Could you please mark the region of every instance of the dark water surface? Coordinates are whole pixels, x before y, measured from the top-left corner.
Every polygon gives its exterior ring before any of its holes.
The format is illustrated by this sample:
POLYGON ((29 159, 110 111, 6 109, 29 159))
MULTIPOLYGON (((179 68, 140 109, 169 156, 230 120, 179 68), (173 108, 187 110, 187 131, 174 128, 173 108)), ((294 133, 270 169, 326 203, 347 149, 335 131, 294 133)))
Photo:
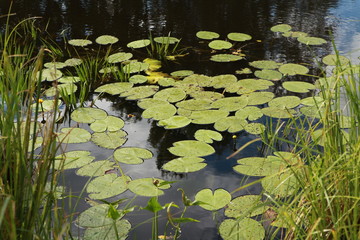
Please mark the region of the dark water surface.
MULTIPOLYGON (((12 10, 19 19, 31 16, 42 16, 49 21, 49 31, 60 43, 64 36, 69 39, 87 37, 92 40, 103 34, 114 35, 120 39, 120 46, 125 46, 128 42, 148 37, 150 31, 155 36, 163 36, 171 32, 172 36, 182 39, 181 43, 185 46, 199 46, 199 41, 195 35, 199 30, 217 31, 223 40, 229 32, 240 32, 250 34, 256 41, 251 41, 251 44, 241 46, 246 55, 246 62, 225 65, 211 62, 199 55, 180 65, 174 65, 172 70, 183 69, 194 70, 197 74, 215 75, 225 73, 233 73, 237 69, 247 66, 248 61, 267 59, 282 62, 303 63, 310 62, 314 55, 321 57, 331 53, 331 44, 314 47, 312 52, 304 45, 276 35, 268 29, 274 25, 284 23, 290 24, 294 30, 306 32, 313 36, 320 37, 330 40, 329 34, 332 33, 339 49, 344 53, 351 53, 351 59, 357 59, 360 42, 360 0, 342 0, 314 1, 298 0, 292 1, 280 0, 141 0, 17 0, 13 4, 12 10)), ((182 187, 190 199, 194 199, 194 195, 203 188, 224 188, 231 192, 240 186, 256 179, 243 176, 234 172, 232 168, 239 158, 262 155, 261 144, 253 144, 244 151, 230 159, 225 159, 237 148, 258 136, 238 132, 234 141, 231 134, 225 134, 222 142, 213 144, 217 153, 206 158, 207 167, 199 172, 187 174, 174 174, 159 170, 164 163, 174 158, 167 150, 173 142, 185 139, 194 139, 193 135, 196 130, 202 128, 212 129, 212 126, 192 125, 184 129, 168 131, 156 126, 156 122, 141 118, 141 112, 135 102, 127 103, 121 98, 101 98, 95 101, 97 106, 104 109, 111 115, 122 117, 126 123, 124 130, 128 132, 128 140, 124 146, 135 146, 147 148, 154 153, 154 158, 146 161, 141 165, 122 165, 124 172, 134 179, 145 177, 158 177, 171 181, 178 181, 158 199, 162 204, 173 201, 181 205, 180 193, 176 189, 182 187), (131 113, 135 117, 128 117, 131 113)), ((220 239, 217 233, 217 227, 223 218, 222 212, 216 215, 214 221, 212 214, 198 207, 194 207, 187 212, 186 216, 200 220, 199 223, 185 224, 182 230, 182 239, 220 239)), ((90 150, 98 160, 108 159, 114 151, 100 148, 91 143, 69 145, 67 150, 90 150)), ((77 176, 69 170, 66 174, 67 185, 75 192, 79 192, 87 182, 87 178, 77 176)), ((151 228, 150 222, 134 228, 129 239, 149 239, 151 228)), ((144 211, 130 213, 128 218, 134 226, 152 217, 144 211)), ((258 194, 262 189, 255 185, 238 192, 233 195, 258 194)), ((6 14, 9 4, 9 0, 0 0, 0 15, 6 14)), ((133 204, 145 206, 148 198, 138 197, 133 204)), ((90 206, 81 199, 76 211, 81 211, 90 206)), ((276 85, 272 90, 278 95, 288 94, 276 85)), ((160 221, 160 233, 163 232, 166 220, 165 216, 160 221)), ((133 194, 127 190, 120 198, 132 198, 133 194)))

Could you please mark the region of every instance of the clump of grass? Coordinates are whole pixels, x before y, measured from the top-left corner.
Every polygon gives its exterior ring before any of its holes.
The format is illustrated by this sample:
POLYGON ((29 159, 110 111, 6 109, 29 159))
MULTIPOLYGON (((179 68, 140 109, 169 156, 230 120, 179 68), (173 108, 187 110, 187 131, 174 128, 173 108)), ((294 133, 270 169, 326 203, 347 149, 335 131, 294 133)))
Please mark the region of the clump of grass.
POLYGON ((153 35, 152 37, 151 33, 149 37, 150 43, 149 47, 147 47, 148 56, 151 58, 156 59, 163 62, 166 62, 171 56, 181 54, 182 52, 183 51, 179 50, 179 45, 180 41, 176 42, 178 43, 172 44, 170 42, 170 34, 169 32, 168 36, 164 42, 160 43, 155 41, 153 35))

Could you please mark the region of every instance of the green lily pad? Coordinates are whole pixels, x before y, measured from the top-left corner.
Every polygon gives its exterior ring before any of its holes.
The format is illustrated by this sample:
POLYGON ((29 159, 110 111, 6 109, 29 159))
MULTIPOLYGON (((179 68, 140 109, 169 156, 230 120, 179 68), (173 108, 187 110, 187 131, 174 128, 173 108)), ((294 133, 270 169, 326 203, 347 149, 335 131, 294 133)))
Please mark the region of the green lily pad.
POLYGON ((282 96, 284 97, 279 97, 275 98, 268 102, 269 107, 274 107, 283 109, 288 108, 288 109, 297 107, 300 103, 300 98, 296 96, 282 96))
POLYGON ((61 69, 67 66, 68 65, 62 62, 48 62, 44 64, 44 67, 50 69, 61 69))
POLYGON ((127 44, 127 47, 130 48, 136 48, 134 49, 146 47, 149 45, 150 45, 151 41, 148 39, 143 39, 139 40, 133 41, 127 44))
POLYGON ((148 80, 146 76, 142 75, 134 75, 129 78, 129 82, 135 84, 139 84, 146 83, 148 80))
POLYGON ((227 38, 233 41, 237 41, 240 42, 250 40, 253 38, 250 35, 242 33, 232 32, 234 33, 229 33, 227 36, 227 38))
POLYGON ((324 103, 324 99, 322 97, 316 96, 311 96, 313 97, 309 97, 301 99, 301 104, 308 106, 319 106, 323 104, 324 103))
POLYGON ((268 80, 260 79, 244 79, 237 82, 226 87, 225 90, 226 92, 235 93, 239 94, 239 95, 243 94, 247 94, 258 90, 267 90, 269 87, 274 85, 274 83, 268 80))
POLYGON ((159 79, 157 83, 161 86, 165 87, 174 86, 175 82, 175 79, 171 78, 162 78, 160 79, 159 79))
POLYGON ((98 37, 97 37, 95 41, 97 43, 101 45, 104 45, 113 44, 119 41, 120 40, 116 37, 109 35, 103 35, 98 37))
POLYGON ((116 164, 115 163, 108 160, 102 160, 98 161, 92 162, 80 168, 76 171, 76 174, 80 176, 86 176, 93 177, 105 175, 107 171, 114 169, 116 166, 116 164))
POLYGON ((132 61, 124 66, 123 69, 125 73, 138 73, 147 70, 149 68, 149 64, 141 62, 136 61, 132 61))
POLYGON ((222 40, 214 40, 212 41, 207 45, 211 48, 217 50, 230 49, 232 47, 232 43, 222 40))
POLYGON ((158 125, 163 127, 166 129, 175 129, 182 128, 190 124, 191 122, 191 121, 188 117, 182 116, 181 116, 175 115, 177 116, 173 116, 167 119, 160 120, 158 123, 158 125))
POLYGON ((222 118, 215 122, 214 127, 216 130, 221 131, 226 131, 226 130, 231 133, 239 132, 239 131, 243 130, 246 125, 248 124, 246 120, 235 116, 229 116, 231 117, 222 118))
MULTIPOLYGON (((38 111, 41 112, 45 112, 53 110, 54 110, 56 106, 56 110, 57 109, 60 107, 61 103, 61 101, 57 101, 57 106, 55 105, 56 101, 54 100, 43 100, 38 106, 38 111)), ((30 106, 34 109, 35 109, 37 104, 35 103, 30 106)))
POLYGON ((179 173, 184 173, 195 172, 200 170, 204 168, 207 164, 202 162, 205 160, 203 158, 193 157, 181 157, 172 160, 164 164, 162 167, 164 170, 171 171, 179 173))
POLYGON ((84 47, 89 45, 92 44, 92 41, 85 39, 72 39, 68 41, 68 45, 69 44, 73 46, 77 46, 84 47))
POLYGON ((211 56, 210 60, 216 62, 231 62, 238 61, 242 59, 243 59, 243 57, 238 55, 228 54, 216 54, 211 56))
POLYGON ((143 111, 142 116, 144 118, 152 118, 156 120, 160 120, 167 119, 171 117, 176 114, 177 110, 175 106, 171 104, 160 104, 162 105, 158 105, 150 107, 143 111))
POLYGON ((296 114, 296 111, 292 109, 281 108, 277 107, 265 107, 267 108, 262 108, 261 110, 264 115, 274 118, 290 118, 296 114))
POLYGON ((70 95, 76 92, 78 87, 73 83, 66 83, 64 84, 60 84, 55 87, 52 87, 46 90, 44 93, 47 97, 53 97, 56 95, 61 93, 65 95, 70 95))
POLYGON ((60 134, 58 134, 57 141, 63 143, 68 143, 66 144, 73 143, 83 143, 87 142, 91 139, 91 135, 87 130, 79 128, 62 128, 60 134))
POLYGON ((196 92, 190 93, 190 96, 195 99, 205 99, 213 101, 215 101, 219 99, 224 98, 224 95, 220 93, 211 91, 198 91, 200 92, 196 92))
POLYGON ((234 166, 233 169, 237 172, 245 175, 254 176, 266 176, 278 173, 279 172, 286 167, 287 163, 284 162, 281 158, 273 156, 270 156, 266 158, 262 157, 252 157, 244 158, 237 160, 238 165, 234 166))
POLYGON ((44 138, 43 140, 43 137, 36 137, 34 145, 34 147, 32 146, 34 141, 34 139, 30 139, 29 141, 28 148, 28 152, 30 152, 42 146, 44 138))
POLYGON ((278 63, 274 61, 270 60, 257 60, 259 61, 254 61, 249 63, 249 65, 255 67, 255 68, 264 69, 275 69, 282 65, 281 63, 278 63))
POLYGON ((255 240, 263 240, 265 237, 265 230, 261 223, 257 221, 250 218, 244 218, 240 220, 226 219, 220 224, 219 229, 220 236, 225 240, 250 240, 248 239, 255 240))
POLYGON ((155 36, 154 41, 161 44, 174 44, 179 42, 180 40, 178 38, 166 36, 167 37, 156 37, 155 36))
POLYGON ((297 179, 294 174, 290 171, 290 173, 280 173, 274 176, 269 176, 264 178, 261 182, 263 188, 266 192, 279 197, 286 197, 295 194, 299 188, 300 185, 297 179))
POLYGON ((133 83, 127 82, 119 82, 115 83, 112 83, 103 85, 99 87, 94 90, 96 92, 104 92, 112 95, 116 95, 120 94, 129 90, 133 87, 133 83))
POLYGON ((287 31, 289 32, 284 32, 283 35, 285 37, 294 37, 292 38, 307 37, 308 35, 308 33, 296 31, 292 32, 294 31, 287 31))
POLYGON ((76 76, 65 76, 61 77, 58 81, 60 83, 73 83, 80 82, 80 78, 76 76))
POLYGON ((325 39, 316 37, 303 36, 296 39, 301 43, 303 43, 307 45, 321 45, 327 43, 327 41, 325 39))
POLYGON ((217 141, 221 141, 223 139, 222 135, 218 132, 212 130, 200 129, 196 131, 194 136, 196 140, 211 144, 212 142, 213 144, 213 140, 217 141))
POLYGON ((77 122, 84 123, 92 123, 96 121, 97 120, 105 119, 107 117, 107 113, 104 110, 95 108, 78 108, 72 112, 71 115, 71 119, 77 122))
POLYGON ((101 147, 111 149, 115 149, 118 147, 122 146, 127 140, 126 135, 127 137, 127 133, 125 131, 121 130, 113 132, 97 132, 93 133, 91 137, 91 141, 95 143, 97 145, 101 147))
POLYGON ((289 64, 284 64, 279 67, 279 71, 285 75, 294 75, 298 74, 303 75, 308 73, 309 71, 310 70, 306 67, 298 64, 287 63, 289 64))
POLYGON ((268 102, 275 97, 274 93, 270 92, 254 92, 244 95, 243 96, 243 97, 247 97, 248 105, 259 105, 264 104, 268 102))
POLYGON ((89 193, 89 197, 93 199, 104 199, 112 197, 120 194, 126 191, 127 189, 127 184, 130 180, 130 178, 126 176, 119 176, 115 173, 109 173, 111 174, 106 174, 95 178, 90 181, 86 188, 87 192, 89 193))
POLYGON ((160 189, 166 189, 170 188, 170 184, 161 185, 164 180, 155 178, 144 178, 140 179, 132 180, 128 185, 128 189, 134 193, 141 196, 151 197, 163 195, 164 193, 165 192, 160 189))
POLYGON ((69 58, 71 59, 67 59, 65 62, 66 65, 71 67, 80 65, 83 61, 81 59, 75 58, 69 58))
POLYGON ((92 124, 91 122, 90 128, 95 132, 103 132, 108 131, 112 132, 117 131, 124 127, 125 123, 122 119, 117 117, 112 116, 108 116, 104 119, 95 120, 92 124))
POLYGON ((150 98, 144 98, 146 99, 142 99, 137 102, 137 104, 140 108, 145 109, 152 107, 161 105, 166 104, 170 104, 167 101, 158 99, 150 98))
POLYGON ((149 97, 153 95, 158 91, 159 87, 160 86, 154 86, 151 85, 147 86, 142 86, 134 87, 120 94, 121 97, 126 97, 127 100, 137 100, 149 97))
POLYGON ((113 224, 100 227, 92 228, 87 228, 84 233, 84 240, 100 240, 98 239, 105 240, 111 240, 116 239, 123 240, 127 239, 127 236, 131 228, 131 225, 129 221, 125 219, 120 219, 122 220, 117 220, 115 224, 117 231, 114 230, 114 226, 113 224))
POLYGON ((133 54, 132 53, 120 52, 118 53, 112 54, 107 58, 107 62, 112 63, 118 63, 126 61, 132 58, 133 56, 133 54))
POLYGON ((186 98, 186 92, 179 88, 166 88, 168 89, 164 89, 156 93, 153 97, 154 99, 158 99, 167 101, 171 103, 174 103, 182 100, 186 98))
POLYGON ((325 109, 322 105, 318 106, 314 105, 315 106, 307 106, 300 108, 300 112, 304 115, 308 117, 316 118, 321 119, 324 114, 325 109))
POLYGON ((253 106, 248 106, 235 112, 235 116, 239 118, 246 119, 250 120, 248 121, 253 121, 258 119, 262 117, 263 115, 263 114, 260 108, 253 106))
POLYGON ((92 154, 88 151, 71 151, 56 156, 55 158, 54 165, 54 169, 61 170, 61 169, 65 170, 66 169, 79 168, 91 162, 96 158, 92 156, 89 155, 92 154))
POLYGON ((195 73, 191 70, 178 70, 180 71, 175 71, 169 74, 172 76, 175 77, 185 77, 193 74, 195 73))
POLYGON ((103 68, 99 70, 99 73, 106 74, 115 73, 119 71, 119 68, 116 66, 111 66, 109 67, 103 68))
POLYGON ((227 117, 229 115, 229 111, 223 110, 202 110, 198 111, 192 111, 189 117, 191 120, 192 118, 192 123, 197 124, 210 124, 214 123, 220 119, 227 117))
POLYGON ((322 60, 323 63, 330 66, 343 65, 345 65, 349 63, 350 61, 349 59, 343 56, 334 54, 329 55, 325 56, 322 60))
POLYGON ((264 206, 264 204, 261 200, 261 196, 259 195, 244 195, 246 196, 241 196, 234 199, 229 203, 227 208, 225 210, 225 216, 232 218, 247 217, 251 217, 259 215, 264 213, 269 208, 268 206, 264 206))
POLYGON ((62 76, 63 75, 61 71, 56 69, 44 69, 40 72, 37 72, 37 78, 38 80, 41 76, 41 81, 54 81, 60 79, 62 76))
POLYGON ((303 93, 310 92, 308 91, 312 90, 316 89, 315 85, 312 84, 307 82, 297 81, 286 81, 288 82, 284 82, 282 85, 285 89, 292 92, 303 93))
POLYGON ((107 204, 98 204, 87 209, 81 213, 77 219, 76 223, 81 227, 85 227, 94 228, 100 227, 108 225, 112 226, 113 222, 113 220, 112 219, 108 217, 108 213, 109 205, 107 204))
POLYGON ((260 71, 259 70, 254 73, 256 77, 269 80, 276 81, 281 80, 283 74, 278 71, 269 69, 264 69, 260 71))
POLYGON ((206 210, 213 211, 214 211, 218 210, 226 206, 231 200, 231 196, 229 192, 224 189, 216 189, 214 192, 210 189, 204 189, 200 191, 195 195, 195 200, 202 202, 202 204, 198 205, 206 210))
POLYGON ((286 24, 279 24, 277 25, 276 25, 272 27, 271 28, 270 30, 274 32, 287 32, 291 30, 293 28, 290 25, 286 24))
POLYGON ((179 108, 183 108, 189 110, 203 110, 210 109, 212 101, 205 99, 189 99, 191 100, 187 100, 176 103, 176 106, 179 108))
POLYGON ((126 148, 122 148, 115 150, 114 155, 114 159, 119 162, 129 164, 139 164, 143 163, 143 160, 152 158, 153 156, 152 152, 148 150, 143 148, 132 147, 128 147, 126 148))
POLYGON ((198 31, 196 34, 197 37, 201 39, 208 40, 210 40, 215 39, 220 37, 220 35, 218 33, 209 31, 198 31))
POLYGON ((182 141, 178 141, 173 143, 173 147, 168 148, 169 152, 177 156, 193 157, 194 156, 198 157, 205 156, 213 154, 216 151, 213 147, 206 143, 200 141, 192 140, 184 140, 182 141))
POLYGON ((265 125, 261 123, 250 123, 244 126, 245 131, 251 134, 260 134, 264 132, 265 130, 265 125))
POLYGON ((248 105, 248 101, 247 97, 239 96, 241 97, 230 97, 219 99, 212 103, 210 107, 229 112, 234 111, 236 111, 243 108, 248 105))
MULTIPOLYGON (((328 140, 326 135, 330 133, 325 133, 323 128, 320 128, 311 133, 311 137, 313 141, 317 144, 324 147, 328 140)), ((341 141, 345 144, 349 141, 349 133, 344 130, 342 130, 341 129, 340 134, 342 137, 341 141)), ((339 139, 338 137, 339 141, 340 141, 340 136, 339 139)))
POLYGON ((183 83, 192 84, 201 87, 208 87, 212 86, 212 78, 208 76, 200 74, 193 74, 186 77, 180 82, 178 83, 183 83))
POLYGON ((174 83, 174 87, 179 88, 180 88, 186 92, 188 94, 192 94, 190 93, 197 92, 202 90, 204 89, 200 86, 192 83, 187 83, 183 81, 178 81, 174 83))

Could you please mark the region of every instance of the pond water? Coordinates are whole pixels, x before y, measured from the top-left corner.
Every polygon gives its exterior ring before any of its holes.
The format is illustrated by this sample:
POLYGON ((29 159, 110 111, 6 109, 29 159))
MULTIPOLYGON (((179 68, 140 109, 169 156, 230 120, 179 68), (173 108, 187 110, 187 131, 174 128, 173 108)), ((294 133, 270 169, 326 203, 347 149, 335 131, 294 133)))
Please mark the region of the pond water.
MULTIPOLYGON (((19 19, 29 16, 42 16, 49 21, 49 31, 60 44, 65 36, 67 39, 87 37, 92 40, 101 35, 108 34, 118 37, 120 41, 119 45, 125 47, 128 42, 148 37, 150 32, 155 36, 166 36, 170 31, 172 36, 181 38, 181 45, 190 47, 191 55, 178 64, 171 64, 168 68, 168 72, 184 69, 192 70, 196 73, 211 76, 227 73, 233 73, 237 70, 248 66, 248 62, 265 59, 279 62, 302 63, 312 62, 313 56, 323 57, 333 51, 330 43, 315 47, 310 51, 308 46, 276 35, 269 30, 273 25, 284 23, 291 25, 297 31, 302 31, 331 41, 329 34, 333 34, 336 45, 345 54, 352 53, 350 58, 357 60, 360 43, 360 0, 335 0, 319 1, 227 0, 222 1, 208 0, 133 0, 129 1, 115 0, 18 0, 13 3, 12 10, 19 19), (229 32, 238 32, 250 34, 255 41, 240 46, 246 55, 246 61, 224 64, 209 61, 208 54, 201 51, 202 47, 195 35, 200 30, 215 31, 224 38, 229 32)), ((156 177, 175 182, 159 200, 162 204, 172 202, 181 205, 181 195, 177 188, 183 188, 188 197, 193 200, 196 193, 205 188, 215 189, 224 188, 230 192, 258 178, 244 176, 235 172, 232 167, 236 164, 237 159, 247 157, 262 156, 261 143, 252 144, 239 154, 229 159, 226 158, 244 144, 259 136, 242 132, 232 134, 223 132, 223 141, 212 144, 217 153, 206 157, 207 167, 195 173, 178 174, 161 170, 162 165, 175 157, 166 150, 176 141, 194 138, 194 132, 198 129, 213 129, 211 125, 194 125, 178 130, 166 130, 156 125, 156 121, 141 118, 141 110, 134 101, 130 102, 122 98, 106 96, 102 98, 95 94, 90 97, 95 100, 95 105, 112 115, 120 117, 126 121, 124 129, 128 134, 128 139, 124 146, 135 146, 149 149, 154 154, 153 158, 140 165, 122 165, 123 171, 133 179, 148 177, 156 177)), ((200 221, 183 225, 181 239, 221 239, 217 232, 218 225, 224 218, 222 211, 214 217, 211 213, 195 205, 185 214, 200 221)), ((136 211, 126 216, 135 228, 130 234, 129 239, 150 239, 151 227, 150 223, 141 224, 153 216, 143 211, 136 211)), ((107 159, 114 151, 98 147, 92 143, 69 145, 66 150, 90 150, 97 160, 107 159)), ((65 171, 66 186, 77 195, 87 182, 88 178, 78 176, 72 171, 65 171)), ((261 192, 260 185, 255 185, 234 193, 233 197, 249 194, 257 194, 261 192)), ((78 202, 73 201, 71 205, 77 204, 76 211, 80 212, 90 207, 83 199, 78 202)), ((277 96, 293 95, 277 85, 272 89, 277 96)), ((0 1, 0 15, 6 14, 9 0, 0 1)), ((144 207, 149 198, 137 197, 133 204, 144 207)), ((160 220, 160 233, 164 231, 166 217, 164 213, 160 220)), ((120 198, 132 198, 134 194, 128 191, 121 194, 120 198)), ((259 122, 266 122, 263 117, 259 122)))

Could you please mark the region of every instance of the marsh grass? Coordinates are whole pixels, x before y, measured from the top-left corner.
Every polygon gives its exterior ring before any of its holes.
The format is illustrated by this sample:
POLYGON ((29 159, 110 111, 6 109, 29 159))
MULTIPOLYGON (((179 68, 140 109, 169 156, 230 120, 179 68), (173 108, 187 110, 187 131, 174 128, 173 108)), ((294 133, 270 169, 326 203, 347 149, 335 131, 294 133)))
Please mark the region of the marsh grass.
POLYGON ((5 30, 0 33, 0 100, 0 198, 0 238, 13 240, 22 239, 62 239, 69 230, 68 220, 64 214, 63 208, 57 204, 57 175, 53 168, 53 161, 57 150, 56 137, 53 133, 56 127, 55 122, 56 114, 50 115, 43 127, 35 123, 41 111, 40 88, 40 78, 36 78, 36 73, 42 69, 44 56, 51 51, 46 46, 38 49, 36 44, 40 39, 38 30, 35 26, 33 18, 27 19, 10 28, 8 17, 5 30), (43 138, 40 150, 36 150, 36 139, 43 138), (36 102, 35 109, 29 106, 36 102))
POLYGON ((148 56, 151 58, 156 59, 162 62, 166 62, 172 55, 177 55, 182 53, 182 50, 179 50, 179 45, 180 41, 174 44, 171 44, 169 39, 170 37, 170 32, 168 35, 168 39, 167 37, 165 42, 159 43, 154 40, 154 38, 150 32, 149 38, 150 42, 150 45, 146 48, 148 53, 148 56))
MULTIPOLYGON (((278 123, 272 132, 263 137, 269 151, 274 151, 285 145, 293 152, 301 156, 301 163, 288 167, 296 178, 300 188, 292 197, 281 199, 274 196, 265 194, 275 207, 277 214, 276 220, 280 218, 287 230, 283 239, 360 239, 360 132, 359 128, 360 118, 360 111, 359 107, 360 99, 360 71, 351 64, 344 66, 338 60, 332 71, 336 83, 332 86, 325 86, 321 88, 320 96, 325 100, 323 104, 317 106, 321 114, 319 120, 301 117, 294 118, 284 124, 278 123), (320 131, 320 136, 314 137, 316 130, 320 131)), ((270 238, 275 238, 281 229, 277 228, 270 238)))

